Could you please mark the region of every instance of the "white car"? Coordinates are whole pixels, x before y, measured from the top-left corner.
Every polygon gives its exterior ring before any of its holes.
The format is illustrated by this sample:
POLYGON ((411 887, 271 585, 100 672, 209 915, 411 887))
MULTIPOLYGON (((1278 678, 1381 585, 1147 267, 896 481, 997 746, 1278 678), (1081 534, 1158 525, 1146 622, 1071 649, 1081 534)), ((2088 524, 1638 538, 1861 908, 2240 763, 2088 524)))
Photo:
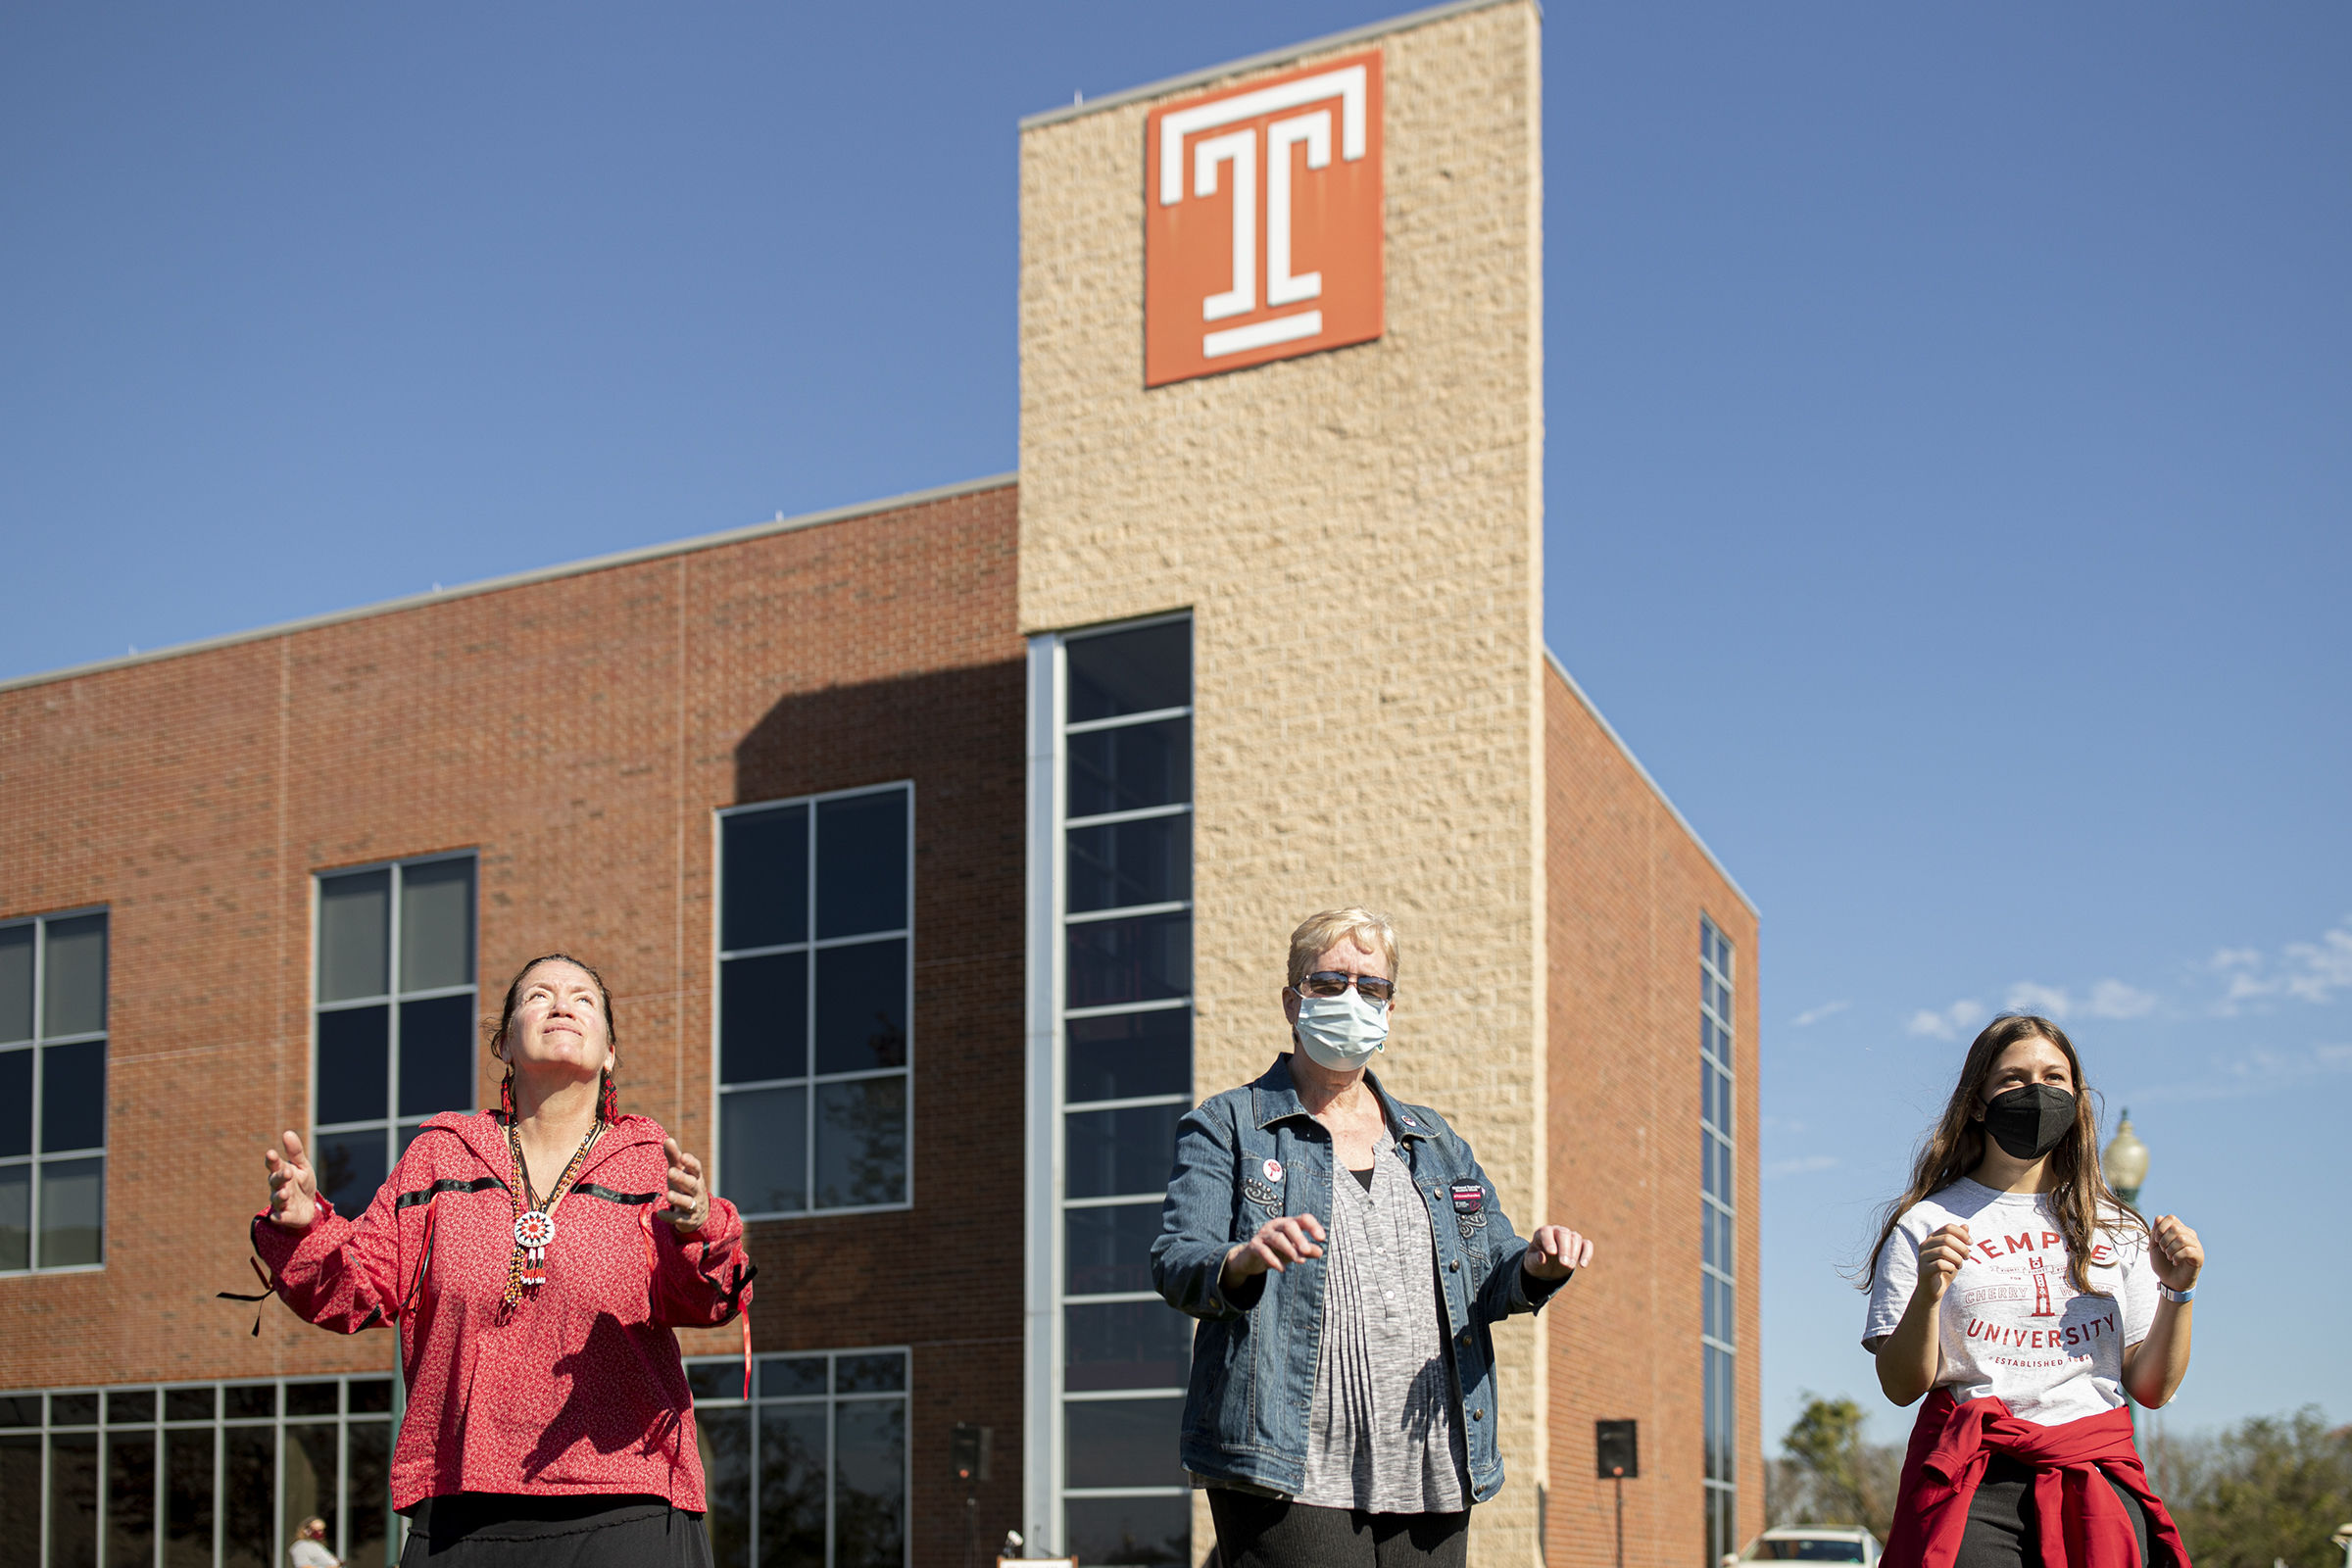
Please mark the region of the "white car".
POLYGON ((1727 1557, 1726 1563, 1776 1562, 1854 1563, 1874 1568, 1881 1556, 1881 1544, 1868 1530, 1858 1527, 1826 1525, 1782 1527, 1767 1530, 1751 1541, 1736 1559, 1727 1557))

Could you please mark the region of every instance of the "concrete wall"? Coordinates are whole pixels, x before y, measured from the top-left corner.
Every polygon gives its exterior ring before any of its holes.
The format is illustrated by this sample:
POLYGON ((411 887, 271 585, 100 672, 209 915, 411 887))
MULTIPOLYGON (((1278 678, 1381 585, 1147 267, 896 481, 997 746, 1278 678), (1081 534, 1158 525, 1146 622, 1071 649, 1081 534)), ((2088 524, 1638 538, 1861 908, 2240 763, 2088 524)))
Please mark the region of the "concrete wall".
MULTIPOLYGON (((1540 18, 1528 0, 1510 0, 1385 33, 1387 331, 1380 341, 1145 391, 1142 367, 1143 100, 1031 126, 1022 137, 1020 627, 1030 633, 1190 606, 1196 614, 1196 903, 1197 1089, 1204 1096, 1254 1076, 1286 1041, 1277 1004, 1288 930, 1314 908, 1359 901, 1395 913, 1404 936, 1399 1013, 1383 1079, 1458 1118, 1522 1228, 1544 1218, 1544 928, 1541 734, 1541 297, 1540 18)), ((1545 1405, 1536 1333, 1522 1325, 1501 1332, 1501 1445, 1514 1481, 1477 1516, 1473 1551, 1478 1562, 1534 1562, 1545 1405)), ((1201 1509, 1195 1550, 1212 1540, 1201 1509)))

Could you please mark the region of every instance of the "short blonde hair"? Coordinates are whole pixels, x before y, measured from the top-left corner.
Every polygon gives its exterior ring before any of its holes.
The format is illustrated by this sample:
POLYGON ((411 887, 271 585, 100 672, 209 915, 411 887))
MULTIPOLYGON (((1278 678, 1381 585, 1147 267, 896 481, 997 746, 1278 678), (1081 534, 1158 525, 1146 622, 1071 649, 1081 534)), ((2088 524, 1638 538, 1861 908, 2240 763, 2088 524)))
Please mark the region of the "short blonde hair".
POLYGON ((1317 958, 1345 937, 1366 948, 1376 946, 1386 956, 1387 976, 1394 984, 1397 976, 1398 947, 1396 929, 1387 915, 1356 906, 1313 913, 1293 932, 1290 943, 1287 983, 1295 987, 1311 971, 1317 958))

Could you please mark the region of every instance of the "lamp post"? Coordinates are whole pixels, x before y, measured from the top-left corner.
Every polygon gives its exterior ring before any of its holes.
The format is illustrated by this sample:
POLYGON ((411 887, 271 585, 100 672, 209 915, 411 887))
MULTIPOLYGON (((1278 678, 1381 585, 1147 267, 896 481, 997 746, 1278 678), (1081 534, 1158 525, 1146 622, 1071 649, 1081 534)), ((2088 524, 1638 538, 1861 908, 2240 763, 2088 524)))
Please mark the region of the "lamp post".
POLYGON ((2148 1154, 2146 1145, 2134 1134, 2127 1106, 2119 1119, 2116 1132, 2101 1153, 2102 1171, 2109 1186, 2125 1203, 2135 1205, 2147 1172, 2148 1154))

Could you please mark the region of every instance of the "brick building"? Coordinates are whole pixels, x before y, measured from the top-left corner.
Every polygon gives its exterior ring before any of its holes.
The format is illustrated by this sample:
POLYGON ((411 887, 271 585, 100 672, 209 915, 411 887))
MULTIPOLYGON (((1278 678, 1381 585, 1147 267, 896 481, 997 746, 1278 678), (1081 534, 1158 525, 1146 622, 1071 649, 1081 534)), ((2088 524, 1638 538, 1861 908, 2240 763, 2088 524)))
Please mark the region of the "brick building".
POLYGON ((1448 1112, 1474 1143, 1519 1227, 1562 1221, 1595 1237, 1599 1259, 1541 1320, 1498 1329, 1508 1484, 1473 1528, 1478 1562, 1610 1562, 1615 1490, 1594 1477, 1594 1421, 1639 1420, 1642 1472, 1624 1488, 1628 1563, 1702 1563, 1761 1526, 1755 1275, 1755 912, 1542 644, 1539 21, 1529 0, 1477 0, 1033 119, 1022 126, 1022 431, 1019 472, 0 685, 0 1563, 275 1564, 302 1517, 323 1513, 345 1561, 382 1563, 393 1536, 383 1474, 399 1398, 390 1335, 336 1338, 214 1297, 250 1287, 243 1233, 273 1129, 304 1130, 329 1185, 364 1200, 424 1114, 496 1102, 484 1025, 518 963, 559 946, 597 962, 614 987, 623 1102, 672 1127, 748 1215, 761 1275, 749 1402, 732 1331, 690 1337, 720 1563, 948 1564, 1011 1529, 1090 1563, 1199 1560, 1211 1535, 1173 1459, 1187 1326, 1150 1296, 1145 1261, 1175 1117, 1272 1058, 1284 937, 1305 911, 1347 901, 1392 909, 1408 944, 1387 1082, 1448 1112), (1146 368, 1145 275, 1182 276, 1195 246, 1229 288, 1156 333, 1200 364, 1146 368), (949 1460, 957 1422, 993 1433, 992 1464, 969 1511, 949 1460), (1346 294, 1361 242, 1314 213, 1370 211, 1375 287, 1346 294))

